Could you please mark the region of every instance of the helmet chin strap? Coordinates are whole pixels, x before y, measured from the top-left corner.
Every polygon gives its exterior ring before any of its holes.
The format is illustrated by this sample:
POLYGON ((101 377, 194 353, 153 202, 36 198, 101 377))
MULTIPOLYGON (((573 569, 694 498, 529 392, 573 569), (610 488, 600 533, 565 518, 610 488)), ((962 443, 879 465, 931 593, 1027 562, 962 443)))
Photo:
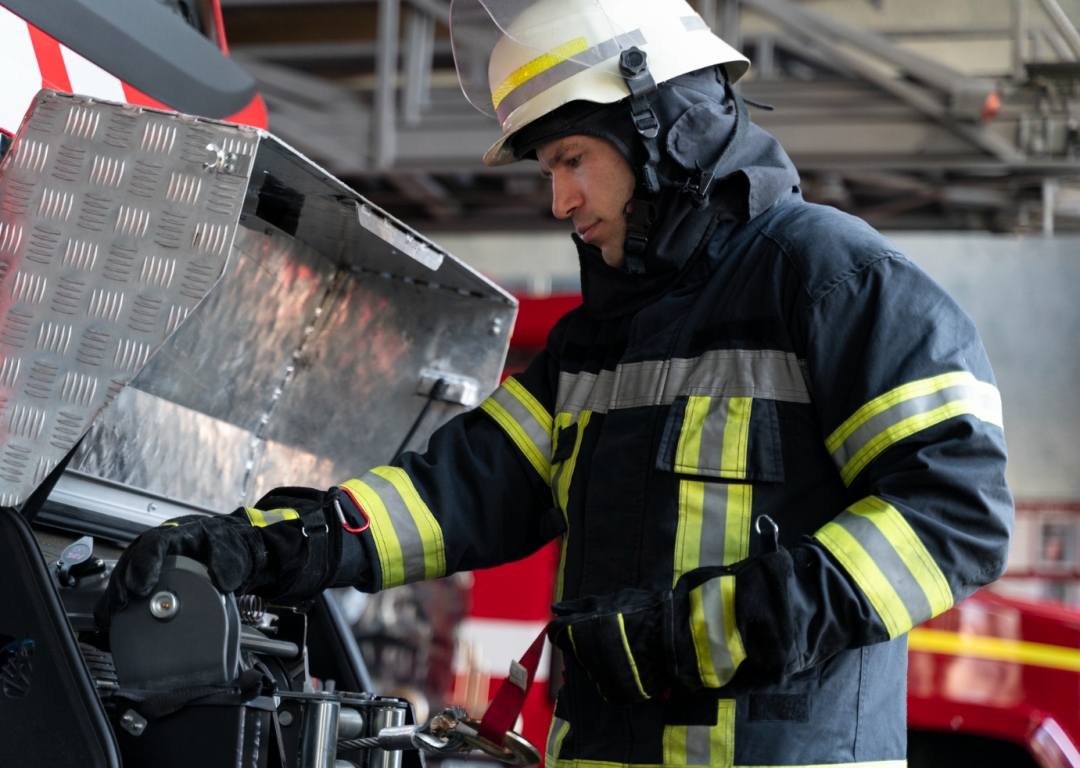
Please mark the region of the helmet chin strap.
MULTIPOLYGON (((649 232, 658 215, 656 200, 660 192, 660 187, 657 169, 660 159, 658 138, 660 124, 649 102, 649 96, 658 88, 649 70, 647 54, 635 46, 622 52, 619 63, 620 71, 631 93, 629 101, 632 120, 646 152, 647 160, 639 170, 633 198, 627 203, 624 213, 627 223, 627 232, 624 244, 626 270, 631 274, 645 274, 644 254, 647 248, 649 232)), ((749 120, 746 104, 727 78, 723 77, 725 93, 735 106, 735 124, 716 162, 708 169, 699 166, 681 190, 688 195, 696 209, 703 210, 708 206, 717 175, 733 155, 747 133, 749 120)))
POLYGON ((655 200, 661 189, 656 169, 660 159, 657 139, 660 125, 649 103, 648 96, 658 88, 649 70, 647 54, 635 46, 622 52, 619 65, 621 73, 631 91, 630 106, 632 120, 647 153, 647 160, 640 170, 633 197, 626 207, 627 234, 624 244, 626 270, 631 274, 645 274, 643 257, 648 243, 648 232, 657 215, 655 200))

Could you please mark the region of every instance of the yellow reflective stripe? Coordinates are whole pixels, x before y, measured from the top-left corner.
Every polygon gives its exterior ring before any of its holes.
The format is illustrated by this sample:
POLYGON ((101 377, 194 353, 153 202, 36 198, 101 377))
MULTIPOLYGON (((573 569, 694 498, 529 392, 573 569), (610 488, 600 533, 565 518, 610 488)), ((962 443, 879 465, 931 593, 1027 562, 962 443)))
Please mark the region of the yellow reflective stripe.
POLYGON ((707 483, 700 481, 681 479, 679 487, 678 522, 674 552, 673 575, 673 587, 683 574, 701 567, 733 564, 748 557, 753 489, 751 485, 734 483, 707 483))
POLYGON ((726 397, 692 396, 687 398, 681 428, 672 463, 672 470, 679 473, 714 476, 729 479, 743 479, 747 478, 750 422, 753 397, 726 397))
POLYGON ((384 589, 405 584, 405 568, 401 545, 395 532, 393 523, 385 504, 378 494, 364 482, 354 479, 342 484, 351 492, 367 515, 373 540, 379 558, 382 577, 380 586, 384 589))
POLYGON ((492 93, 493 106, 497 110, 503 99, 517 87, 569 58, 584 52, 589 48, 585 37, 579 37, 555 48, 550 52, 532 60, 509 75, 492 93))
POLYGON ((733 484, 727 484, 727 501, 724 536, 724 565, 730 565, 745 559, 749 553, 750 528, 753 486, 746 484, 733 484))
POLYGON ((499 424, 547 484, 551 482, 551 443, 553 419, 531 393, 513 377, 509 377, 493 394, 480 404, 480 408, 499 424))
POLYGON ((670 725, 664 727, 663 738, 663 766, 682 766, 687 765, 687 726, 670 725))
POLYGON ((840 469, 844 482, 849 485, 870 462, 890 446, 909 436, 956 416, 971 415, 982 421, 1003 427, 1000 396, 994 385, 977 380, 969 371, 957 371, 905 384, 876 398, 860 408, 826 439, 826 446, 840 469))
MULTIPOLYGON (((556 501, 565 518, 568 505, 569 491, 584 434, 593 412, 586 410, 579 414, 573 450, 570 457, 563 462, 560 468, 553 473, 552 483, 557 486, 557 496, 556 501)), ((558 417, 568 417, 572 419, 571 414, 558 414, 558 417)))
POLYGON ((702 603, 701 586, 689 592, 690 606, 690 621, 692 638, 698 665, 699 673, 704 685, 708 687, 720 687, 720 682, 712 660, 708 640, 708 632, 702 603))
POLYGON ((702 682, 707 687, 717 688, 729 682, 746 656, 735 618, 735 576, 722 576, 709 580, 690 591, 690 628, 702 682))
POLYGON ((295 510, 286 508, 271 510, 260 510, 250 507, 245 507, 245 512, 252 526, 257 527, 263 527, 287 520, 296 520, 300 518, 299 513, 295 510))
POLYGON ((910 629, 914 625, 903 602, 884 574, 871 557, 848 531, 835 522, 829 522, 815 533, 815 537, 828 549, 864 592, 881 618, 891 638, 897 637, 910 629))
POLYGON ((179 523, 171 521, 167 521, 162 523, 159 527, 179 527, 179 523))
POLYGON ((916 627, 910 632, 908 640, 909 650, 1022 664, 1080 673, 1080 649, 1024 641, 957 633, 916 627))
POLYGON ((910 525, 896 508, 876 496, 871 496, 861 500, 850 507, 848 511, 870 520, 878 528, 893 547, 918 583, 929 602, 932 617, 940 614, 952 607, 954 599, 951 588, 942 571, 910 525))
POLYGON ((567 556, 568 540, 568 532, 563 534, 560 544, 560 552, 555 593, 555 602, 559 602, 562 600, 564 580, 564 574, 567 556))
POLYGON ((704 515, 705 483, 699 481, 681 480, 679 487, 678 523, 675 546, 675 554, 672 585, 675 586, 682 575, 700 567, 700 553, 703 540, 702 532, 704 515))
MULTIPOLYGON (((840 763, 787 766, 774 765, 770 766, 757 765, 751 766, 733 766, 733 768, 907 768, 907 760, 888 760, 882 761, 848 762, 840 763)), ((547 768, 670 768, 669 764, 641 764, 578 759, 559 760, 547 768)))
MULTIPOLYGON (((561 510, 567 525, 567 532, 563 534, 556 583, 556 602, 560 601, 562 597, 569 531, 568 519, 566 514, 570 487, 585 430, 593 412, 585 410, 579 414, 575 443, 571 456, 552 471, 551 483, 557 507, 561 510)), ((560 432, 572 423, 574 416, 569 413, 557 413, 555 419, 555 429, 553 435, 553 441, 557 440, 560 432)))
POLYGON ((630 665, 636 685, 641 695, 646 699, 652 698, 644 690, 636 663, 626 635, 624 621, 622 613, 618 613, 617 616, 623 647, 630 665))
POLYGON ((724 430, 720 468, 722 476, 737 479, 745 479, 747 471, 747 461, 749 432, 752 398, 744 397, 731 397, 728 404, 727 417, 724 430))
POLYGON ((736 703, 734 699, 721 699, 718 703, 718 724, 710 729, 710 757, 709 766, 719 766, 723 768, 730 768, 734 763, 734 747, 735 737, 736 703))
POLYGON ((570 728, 569 722, 557 717, 553 716, 546 745, 546 753, 545 757, 548 764, 553 766, 561 750, 562 744, 570 728))
POLYGON ((818 531, 815 536, 833 555, 865 594, 881 618, 891 637, 895 637, 950 608, 953 603, 953 595, 947 579, 913 529, 896 508, 879 498, 872 496, 861 500, 818 531))
POLYGON ((702 434, 705 419, 708 414, 712 398, 705 396, 690 396, 687 401, 681 430, 675 456, 675 471, 695 473, 698 468, 702 434))
POLYGON ((370 471, 389 481, 401 496, 419 534, 423 549, 424 579, 438 578, 446 574, 445 545, 441 527, 417 491, 411 479, 403 469, 392 467, 378 467, 370 471))

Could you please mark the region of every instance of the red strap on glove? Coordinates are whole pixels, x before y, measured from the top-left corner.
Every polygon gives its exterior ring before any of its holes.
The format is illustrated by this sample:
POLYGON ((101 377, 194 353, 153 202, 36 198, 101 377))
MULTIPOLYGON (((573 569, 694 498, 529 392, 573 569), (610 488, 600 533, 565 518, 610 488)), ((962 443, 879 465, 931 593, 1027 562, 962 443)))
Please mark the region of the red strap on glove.
POLYGON ((541 658, 546 636, 546 627, 534 641, 519 662, 512 662, 509 676, 502 683, 481 721, 478 730, 480 736, 498 745, 503 747, 507 731, 512 730, 522 710, 541 658))

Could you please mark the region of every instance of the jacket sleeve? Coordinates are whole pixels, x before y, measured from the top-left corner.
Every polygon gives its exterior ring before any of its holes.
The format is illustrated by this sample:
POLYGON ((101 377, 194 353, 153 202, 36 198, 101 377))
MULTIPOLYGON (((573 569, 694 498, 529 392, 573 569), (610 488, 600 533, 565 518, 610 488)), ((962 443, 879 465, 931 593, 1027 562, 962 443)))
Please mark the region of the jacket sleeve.
POLYGON ((562 532, 562 516, 554 512, 550 487, 551 433, 557 366, 546 350, 522 374, 511 376, 476 409, 453 418, 431 436, 426 453, 405 453, 395 465, 378 467, 341 485, 365 519, 353 527, 369 524, 365 532, 347 537, 337 583, 347 583, 370 592, 462 571, 491 567, 527 556, 562 532))
POLYGON ((999 393, 985 352, 972 321, 941 288, 904 256, 886 252, 837 280, 806 311, 807 372, 823 433, 821 437, 849 494, 850 503, 829 522, 792 549, 793 571, 787 582, 794 639, 786 674, 820 663, 841 650, 897 638, 1000 576, 1005 569, 1013 523, 1013 501, 1005 479, 1006 455, 999 393))

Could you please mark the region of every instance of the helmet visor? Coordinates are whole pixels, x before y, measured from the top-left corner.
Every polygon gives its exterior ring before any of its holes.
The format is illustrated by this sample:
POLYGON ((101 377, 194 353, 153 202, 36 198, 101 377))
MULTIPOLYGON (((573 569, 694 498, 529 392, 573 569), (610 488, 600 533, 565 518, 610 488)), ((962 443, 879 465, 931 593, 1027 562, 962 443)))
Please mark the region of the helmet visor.
POLYGON ((450 15, 451 39, 458 78, 466 98, 478 110, 503 122, 514 109, 540 92, 586 69, 605 68, 617 75, 620 51, 644 43, 639 31, 622 29, 597 0, 453 0, 450 15))

